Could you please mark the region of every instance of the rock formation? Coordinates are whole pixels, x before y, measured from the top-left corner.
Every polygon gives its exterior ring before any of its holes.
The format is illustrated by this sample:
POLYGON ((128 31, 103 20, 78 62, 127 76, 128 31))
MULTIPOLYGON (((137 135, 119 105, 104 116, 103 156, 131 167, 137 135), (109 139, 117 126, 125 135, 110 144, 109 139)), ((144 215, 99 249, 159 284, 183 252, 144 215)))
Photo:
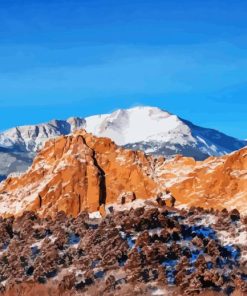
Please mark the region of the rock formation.
POLYGON ((196 161, 192 158, 183 157, 179 155, 172 159, 167 160, 162 157, 155 157, 146 155, 142 152, 129 150, 119 147, 107 138, 98 138, 81 130, 67 136, 62 136, 47 142, 45 146, 38 154, 29 170, 25 173, 16 177, 10 177, 0 184, 0 215, 7 216, 22 214, 26 210, 33 210, 44 216, 53 215, 62 210, 68 215, 77 216, 81 211, 86 210, 92 212, 100 210, 100 213, 105 213, 104 204, 121 204, 138 199, 145 199, 156 198, 161 193, 162 198, 160 202, 167 205, 173 206, 175 201, 177 206, 200 206, 205 208, 228 209, 236 208, 242 213, 247 213, 247 147, 229 155, 220 157, 211 157, 204 161, 196 161), (174 200, 165 200, 171 195, 176 199, 174 200))
POLYGON ((220 157, 211 157, 202 162, 193 162, 191 159, 191 164, 187 164, 188 159, 184 158, 178 159, 178 163, 180 163, 180 167, 177 169, 178 164, 172 165, 170 172, 172 175, 172 170, 176 175, 167 185, 175 197, 181 202, 191 206, 202 206, 205 208, 214 208, 221 209, 225 208, 232 209, 236 208, 243 213, 247 213, 247 147, 228 155, 220 157))
POLYGON ((42 215, 53 215, 59 211, 63 211, 69 215, 76 216, 83 210, 87 209, 92 212, 97 211, 102 204, 113 203, 116 201, 117 197, 126 192, 132 192, 138 198, 150 198, 157 192, 157 183, 150 177, 153 161, 152 157, 146 155, 142 152, 132 151, 117 147, 110 139, 104 138, 97 138, 89 134, 82 130, 71 135, 67 136, 63 136, 47 142, 45 146, 37 156, 29 170, 19 177, 11 177, 1 184, 0 189, 0 214, 5 215, 20 214, 26 210, 32 210, 36 211, 42 215))

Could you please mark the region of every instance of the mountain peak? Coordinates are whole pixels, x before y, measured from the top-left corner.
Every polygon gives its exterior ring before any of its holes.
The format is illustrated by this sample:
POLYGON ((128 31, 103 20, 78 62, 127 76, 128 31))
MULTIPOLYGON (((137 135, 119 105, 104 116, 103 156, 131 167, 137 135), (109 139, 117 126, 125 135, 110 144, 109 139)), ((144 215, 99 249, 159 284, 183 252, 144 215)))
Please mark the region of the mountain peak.
POLYGON ((167 157, 171 157, 177 154, 193 157, 200 161, 210 156, 214 156, 223 155, 239 149, 247 145, 246 141, 236 139, 214 130, 200 127, 160 108, 151 106, 136 106, 128 109, 120 109, 108 114, 95 115, 84 118, 72 117, 65 120, 54 120, 48 123, 28 126, 23 126, 0 133, 0 158, 9 160, 0 164, 0 177, 27 168, 35 154, 38 150, 42 148, 45 142, 50 139, 62 135, 67 135, 78 129, 83 129, 97 136, 111 138, 117 145, 126 147, 133 150, 142 150, 149 154, 160 155, 167 157))
POLYGON ((94 133, 95 135, 109 137, 113 139, 118 145, 126 145, 132 143, 136 143, 140 142, 147 141, 151 138, 156 138, 156 141, 160 139, 160 134, 163 135, 168 133, 168 131, 175 129, 179 125, 183 125, 176 115, 173 115, 156 107, 144 106, 138 106, 133 108, 125 109, 120 109, 110 114, 105 114, 101 121, 96 126, 94 121, 90 116, 88 121, 86 117, 86 121, 87 123, 85 127, 87 131, 94 133))
POLYGON ((130 107, 125 110, 154 110, 165 111, 160 108, 156 106, 144 105, 139 105, 131 107, 130 107))
POLYGON ((137 106, 136 106, 124 109, 118 109, 117 111, 134 112, 142 112, 147 114, 164 113, 171 115, 173 115, 173 114, 165 110, 155 106, 139 105, 137 106))

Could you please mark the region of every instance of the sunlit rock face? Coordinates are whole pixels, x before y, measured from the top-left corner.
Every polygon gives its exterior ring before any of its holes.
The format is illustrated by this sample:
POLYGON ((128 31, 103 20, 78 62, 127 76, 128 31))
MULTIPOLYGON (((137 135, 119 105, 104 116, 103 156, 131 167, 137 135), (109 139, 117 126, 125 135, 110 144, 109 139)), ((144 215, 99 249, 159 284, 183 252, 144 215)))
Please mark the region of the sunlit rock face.
POLYGON ((226 208, 230 210, 236 208, 242 213, 247 213, 247 176, 247 147, 226 156, 209 158, 204 161, 196 161, 192 158, 177 156, 171 159, 146 155, 142 152, 125 149, 118 146, 108 138, 99 138, 87 133, 83 129, 66 136, 62 136, 48 141, 45 146, 38 154, 29 170, 21 175, 10 177, 0 185, 0 214, 6 216, 19 215, 26 210, 33 210, 44 216, 53 215, 61 210, 70 215, 75 216, 85 209, 91 212, 99 210, 104 211, 104 204, 119 203, 119 199, 123 198, 127 200, 156 198, 160 193, 166 197, 165 191, 168 189, 176 199, 176 205, 187 206, 200 206, 207 208, 221 209, 226 208))
POLYGON ((174 183, 170 183, 170 189, 177 198, 188 205, 201 206, 205 208, 212 208, 210 207, 221 209, 225 208, 230 209, 236 208, 243 213, 247 214, 247 148, 243 148, 243 149, 222 157, 212 157, 202 162, 198 162, 194 165, 192 170, 189 170, 186 174, 182 173, 182 178, 179 177, 181 176, 178 172, 178 178, 175 178, 174 183))
POLYGON ((71 135, 67 136, 63 136, 49 141, 35 159, 30 169, 22 175, 17 177, 11 177, 1 184, 0 191, 0 213, 4 215, 17 215, 26 210, 34 210, 43 215, 52 215, 58 211, 62 210, 69 215, 75 216, 83 210, 96 211, 103 204, 114 202, 121 193, 128 192, 134 193, 137 198, 148 198, 155 195, 157 191, 157 184, 150 176, 153 159, 142 152, 136 152, 117 147, 110 139, 104 138, 98 138, 91 135, 82 130, 71 135))

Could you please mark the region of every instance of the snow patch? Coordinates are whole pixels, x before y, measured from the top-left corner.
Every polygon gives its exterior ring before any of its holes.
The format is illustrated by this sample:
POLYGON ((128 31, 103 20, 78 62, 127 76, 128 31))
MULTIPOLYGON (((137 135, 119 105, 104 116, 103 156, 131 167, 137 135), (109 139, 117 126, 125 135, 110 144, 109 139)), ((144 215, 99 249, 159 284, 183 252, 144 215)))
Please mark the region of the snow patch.
POLYGON ((93 212, 89 213, 89 218, 92 219, 98 219, 102 218, 102 217, 99 211, 95 211, 97 212, 93 212))

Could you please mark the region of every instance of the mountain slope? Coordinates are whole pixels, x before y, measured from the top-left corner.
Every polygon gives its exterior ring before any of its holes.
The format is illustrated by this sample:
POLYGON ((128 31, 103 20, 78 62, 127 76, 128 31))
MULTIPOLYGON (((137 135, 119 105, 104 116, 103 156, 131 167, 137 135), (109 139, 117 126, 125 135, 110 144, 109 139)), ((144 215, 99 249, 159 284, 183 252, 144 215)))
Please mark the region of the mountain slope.
POLYGON ((43 145, 48 139, 56 137, 61 135, 65 135, 69 134, 75 130, 75 129, 83 127, 85 123, 84 119, 75 118, 71 118, 67 120, 54 120, 50 122, 42 124, 26 126, 16 127, 8 130, 4 132, 0 133, 0 146, 10 151, 21 152, 37 152, 43 145))
POLYGON ((158 108, 150 107, 137 107, 126 110, 119 110, 110 114, 89 117, 84 120, 86 120, 85 129, 90 132, 98 136, 109 137, 113 139, 117 144, 132 149, 143 150, 147 153, 166 156, 173 156, 178 153, 187 156, 194 157, 199 160, 205 159, 209 156, 217 156, 226 154, 239 149, 247 145, 246 141, 241 140, 231 137, 212 129, 208 129, 197 126, 186 120, 184 120, 175 115, 169 113, 158 108))
POLYGON ((16 172, 25 171, 32 163, 32 162, 34 155, 33 153, 28 153, 18 152, 12 151, 8 149, 0 147, 0 181, 1 181, 6 178, 6 176, 14 172, 16 172))
POLYGON ((45 142, 50 139, 62 135, 66 135, 72 132, 85 124, 85 120, 77 118, 71 118, 66 121, 60 120, 54 120, 48 123, 44 124, 25 126, 18 127, 10 129, 4 132, 0 133, 0 181, 6 178, 10 173, 21 172, 25 171, 32 163, 33 159, 40 148, 42 148, 45 142))
POLYGON ((212 129, 208 129, 200 127, 158 108, 150 107, 136 107, 125 110, 118 110, 110 114, 106 114, 87 117, 85 119, 79 118, 71 118, 65 121, 61 120, 55 120, 45 124, 17 127, 9 130, 0 134, 0 146, 4 152, 0 152, 6 159, 6 164, 0 164, 0 175, 5 176, 9 173, 24 170, 30 165, 30 160, 48 139, 63 135, 67 135, 78 129, 83 128, 97 136, 105 137, 109 137, 118 145, 135 150, 142 150, 148 154, 161 155, 169 157, 180 154, 202 160, 210 156, 217 156, 226 154, 239 149, 247 145, 246 141, 236 139, 212 129), (16 159, 12 165, 14 153, 16 159), (21 165, 19 165, 19 158, 21 157, 21 165), (10 168, 6 170, 6 165, 10 168))

